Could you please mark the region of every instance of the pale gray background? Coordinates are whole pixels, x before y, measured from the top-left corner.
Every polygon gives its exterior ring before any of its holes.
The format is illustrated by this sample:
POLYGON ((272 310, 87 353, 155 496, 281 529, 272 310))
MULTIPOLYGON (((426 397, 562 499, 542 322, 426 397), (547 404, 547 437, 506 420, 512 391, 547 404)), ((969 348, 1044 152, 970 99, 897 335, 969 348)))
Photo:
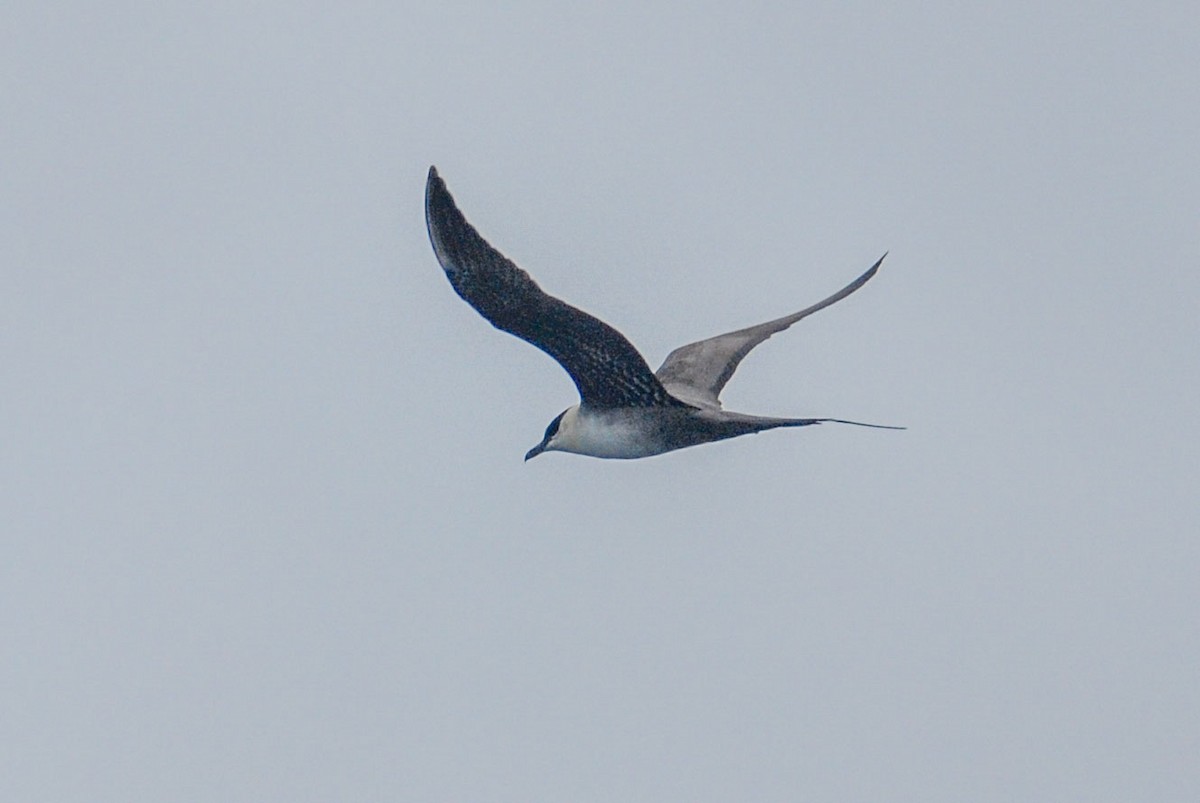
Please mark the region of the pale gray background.
POLYGON ((8 801, 1082 801, 1200 800, 1200 587, 1197 345, 1200 286, 1200 14, 1193 3, 864 4, 652 5, 334 3, 16 3, 0 13, 0 291, 0 514, 0 799, 8 801), (842 286, 890 248, 883 272, 859 294, 767 343, 744 364, 725 397, 738 410, 907 424, 907 433, 832 426, 746 438, 635 463, 555 455, 521 463, 551 417, 576 399, 568 377, 542 353, 492 329, 452 293, 426 242, 421 203, 428 164, 437 163, 472 222, 550 290, 618 325, 656 365, 672 346, 801 308, 842 286))

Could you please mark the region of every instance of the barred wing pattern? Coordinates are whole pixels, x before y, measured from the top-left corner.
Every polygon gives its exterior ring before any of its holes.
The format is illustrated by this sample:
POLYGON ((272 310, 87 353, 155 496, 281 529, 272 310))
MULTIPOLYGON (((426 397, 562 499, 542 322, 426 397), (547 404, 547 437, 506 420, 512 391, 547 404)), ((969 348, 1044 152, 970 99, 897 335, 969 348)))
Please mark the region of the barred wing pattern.
POLYGON ((675 406, 683 404, 669 394, 633 345, 618 331, 598 319, 542 291, 529 275, 488 244, 463 216, 434 166, 428 173, 426 197, 426 220, 429 235, 438 259, 455 291, 496 328, 514 335, 539 348, 558 361, 574 381, 584 405, 596 408, 675 406))

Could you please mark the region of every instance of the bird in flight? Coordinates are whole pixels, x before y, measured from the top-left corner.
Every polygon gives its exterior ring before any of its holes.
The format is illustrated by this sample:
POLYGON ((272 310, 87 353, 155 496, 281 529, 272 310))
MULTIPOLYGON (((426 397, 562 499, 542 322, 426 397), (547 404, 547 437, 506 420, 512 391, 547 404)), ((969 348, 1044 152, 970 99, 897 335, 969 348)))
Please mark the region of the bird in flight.
POLYGON ((433 249, 455 292, 497 328, 521 338, 553 357, 568 373, 579 391, 581 402, 563 411, 550 422, 541 441, 525 455, 526 461, 546 451, 561 451, 602 458, 628 459, 646 457, 688 447, 780 427, 799 427, 831 422, 887 429, 903 428, 828 418, 780 418, 749 415, 723 410, 718 396, 740 363, 753 348, 777 332, 855 292, 877 273, 883 257, 853 282, 826 299, 791 315, 679 347, 670 353, 657 372, 652 372, 643 357, 620 332, 598 319, 544 292, 526 273, 489 244, 463 216, 435 167, 430 167, 426 190, 426 223, 433 249))

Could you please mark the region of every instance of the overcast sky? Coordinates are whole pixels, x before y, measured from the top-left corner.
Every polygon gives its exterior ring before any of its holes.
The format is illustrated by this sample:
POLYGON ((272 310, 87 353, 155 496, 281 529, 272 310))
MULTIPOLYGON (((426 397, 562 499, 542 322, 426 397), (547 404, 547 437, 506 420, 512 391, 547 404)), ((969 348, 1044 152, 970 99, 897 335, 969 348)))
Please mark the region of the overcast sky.
POLYGON ((1193 3, 848 4, 559 4, 267 3, 12 3, 0 13, 0 799, 15 801, 1200 801, 1200 323, 1200 14, 1193 3), (840 288, 890 249, 881 273, 861 291, 767 342, 744 362, 723 396, 729 408, 760 414, 837 417, 908 426, 904 433, 833 425, 767 433, 638 461, 603 461, 556 453, 521 462, 553 416, 577 400, 569 377, 543 353, 492 328, 452 292, 427 243, 421 202, 428 165, 436 164, 471 222, 550 291, 619 327, 656 367, 673 346, 798 310, 840 288))

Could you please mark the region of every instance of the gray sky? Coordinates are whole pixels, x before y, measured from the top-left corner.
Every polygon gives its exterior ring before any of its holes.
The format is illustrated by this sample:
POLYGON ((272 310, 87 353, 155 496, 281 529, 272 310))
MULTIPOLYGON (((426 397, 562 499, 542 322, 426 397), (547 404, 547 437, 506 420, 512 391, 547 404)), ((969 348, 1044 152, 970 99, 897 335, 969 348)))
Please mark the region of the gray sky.
POLYGON ((1197 345, 1200 341, 1200 72, 1194 3, 848 6, 843 3, 711 8, 613 3, 585 12, 546 2, 486 9, 469 5, 210 3, 181 6, 22 2, 0 11, 0 371, 0 521, 0 799, 30 801, 474 800, 1189 801, 1200 799, 1200 549, 1197 345), (494 330, 451 292, 423 232, 423 179, 436 163, 470 220, 549 290, 618 326, 656 366, 673 346, 797 310, 839 288, 890 249, 883 271, 860 293, 761 346, 724 394, 730 408, 765 414, 838 417, 907 425, 903 433, 834 426, 764 434, 631 463, 553 454, 521 463, 549 420, 577 398, 566 373, 537 350, 494 330))

